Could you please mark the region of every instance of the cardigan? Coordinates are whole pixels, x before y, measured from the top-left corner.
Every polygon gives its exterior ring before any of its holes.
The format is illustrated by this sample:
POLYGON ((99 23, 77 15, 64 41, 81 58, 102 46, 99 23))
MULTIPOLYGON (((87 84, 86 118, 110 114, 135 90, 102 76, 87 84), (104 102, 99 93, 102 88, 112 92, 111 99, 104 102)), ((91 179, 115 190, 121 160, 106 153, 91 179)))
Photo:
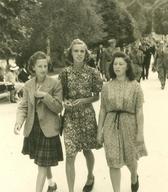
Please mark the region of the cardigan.
POLYGON ((24 129, 23 133, 25 137, 28 137, 32 129, 34 122, 34 118, 35 110, 37 112, 41 129, 42 129, 42 131, 46 137, 52 137, 58 135, 60 130, 60 123, 59 114, 62 110, 62 86, 60 81, 55 79, 48 76, 47 75, 40 89, 38 90, 46 92, 46 94, 43 99, 38 100, 38 101, 35 107, 35 93, 36 79, 35 77, 30 80, 28 80, 25 84, 23 91, 23 97, 17 108, 16 123, 20 124, 22 126, 25 121, 24 129))

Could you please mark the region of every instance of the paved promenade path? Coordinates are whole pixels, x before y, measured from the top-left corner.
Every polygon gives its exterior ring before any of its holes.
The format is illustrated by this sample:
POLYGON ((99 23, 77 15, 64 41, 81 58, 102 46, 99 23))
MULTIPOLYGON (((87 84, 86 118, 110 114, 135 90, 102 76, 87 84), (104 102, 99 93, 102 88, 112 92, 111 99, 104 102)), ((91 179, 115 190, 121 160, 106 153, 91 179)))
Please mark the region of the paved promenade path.
MULTIPOLYGON (((151 73, 148 81, 146 80, 141 82, 145 97, 144 111, 145 119, 145 138, 149 156, 142 158, 139 162, 139 168, 138 168, 140 183, 140 187, 139 192, 168 192, 168 187, 167 183, 168 179, 168 86, 167 84, 165 90, 161 90, 159 82, 156 73, 151 73)), ((35 184, 37 169, 36 165, 28 157, 21 154, 22 144, 23 140, 22 131, 19 137, 13 134, 13 129, 15 121, 15 115, 17 104, 11 104, 7 103, 0 103, 0 126, 1 130, 0 135, 0 146, 1 158, 0 179, 1 187, 0 191, 5 192, 35 192, 35 184)), ((97 151, 94 151, 96 160, 94 172, 95 176, 95 184, 93 192, 112 192, 111 182, 110 184, 109 174, 105 159, 104 150, 101 149, 97 151)), ((76 160, 76 175, 75 192, 80 192, 86 180, 86 171, 85 160, 81 152, 79 153, 76 160)), ((53 174, 58 186, 60 192, 68 192, 67 187, 65 173, 65 162, 61 162, 58 167, 53 167, 53 174)), ((130 192, 130 175, 126 167, 122 167, 122 182, 121 184, 122 192, 130 192)), ((94 104, 97 116, 99 109, 99 102, 94 104)), ((44 192, 47 188, 47 183, 46 181, 44 192)))

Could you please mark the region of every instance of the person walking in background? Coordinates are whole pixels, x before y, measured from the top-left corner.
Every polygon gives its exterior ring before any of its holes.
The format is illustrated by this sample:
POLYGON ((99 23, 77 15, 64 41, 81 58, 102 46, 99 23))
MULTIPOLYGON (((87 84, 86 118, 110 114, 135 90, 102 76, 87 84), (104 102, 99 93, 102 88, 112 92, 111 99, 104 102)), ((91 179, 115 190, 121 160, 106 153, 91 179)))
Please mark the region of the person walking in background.
POLYGON ((166 69, 166 76, 168 80, 168 42, 166 42, 165 45, 165 52, 164 61, 166 69))
POLYGON ((59 118, 58 114, 62 111, 62 89, 61 82, 52 78, 47 75, 48 67, 48 63, 46 54, 40 51, 38 51, 32 55, 29 61, 29 70, 33 73, 34 77, 30 80, 25 83, 23 97, 21 101, 18 106, 17 111, 16 121, 14 129, 14 133, 18 134, 25 120, 24 133, 24 140, 22 152, 25 155, 29 155, 30 159, 34 159, 34 163, 38 165, 38 173, 36 183, 36 192, 42 192, 46 177, 48 178, 49 185, 47 192, 51 192, 57 190, 57 185, 53 182, 52 177, 51 166, 55 166, 58 165, 58 162, 63 160, 62 148, 59 136, 59 118))
POLYGON ((143 80, 148 79, 149 75, 149 71, 151 60, 152 53, 153 55, 155 54, 155 50, 153 46, 152 45, 151 47, 149 42, 144 42, 140 48, 141 51, 143 51, 144 57, 144 59, 142 67, 143 71, 142 72, 142 76, 143 80))
POLYGON ((108 166, 109 166, 110 176, 114 192, 120 192, 120 185, 121 175, 120 168, 125 165, 127 166, 130 171, 131 175, 131 188, 132 192, 137 192, 139 187, 139 183, 137 171, 137 160, 141 157, 147 154, 146 148, 144 143, 143 124, 143 105, 144 99, 142 90, 139 83, 134 80, 134 76, 133 71, 129 57, 122 52, 116 52, 113 56, 112 62, 109 69, 110 76, 112 80, 105 84, 102 89, 101 100, 101 104, 99 116, 98 130, 98 134, 97 139, 100 144, 104 143, 105 152, 108 166))
POLYGON ((18 77, 18 73, 19 67, 15 64, 16 65, 11 65, 8 71, 6 72, 5 77, 5 82, 13 84, 14 87, 15 88, 10 91, 10 100, 12 103, 16 103, 18 98, 18 95, 22 89, 24 85, 24 83, 19 82, 18 77))
POLYGON ((90 51, 90 56, 88 60, 87 65, 93 68, 97 69, 96 62, 96 56, 94 52, 92 51, 90 51))
POLYGON ((93 172, 94 164, 94 156, 91 149, 96 149, 101 147, 97 142, 97 124, 96 120, 95 113, 92 103, 99 99, 99 93, 102 87, 102 81, 99 74, 98 70, 92 68, 87 65, 89 54, 86 44, 80 39, 76 39, 72 41, 69 49, 68 58, 72 65, 64 69, 60 75, 61 83, 62 81, 63 90, 64 106, 65 108, 63 128, 64 140, 66 152, 66 173, 69 191, 70 192, 74 192, 75 174, 75 159, 78 152, 82 151, 86 159, 88 174, 86 183, 83 188, 83 192, 88 192, 92 190, 94 183, 94 176, 93 172))
POLYGON ((109 69, 109 68, 111 61, 113 53, 117 51, 119 49, 117 48, 116 47, 116 39, 110 39, 108 40, 109 46, 105 49, 104 54, 104 58, 103 63, 104 61, 105 76, 106 80, 108 81, 110 80, 109 69))
POLYGON ((105 78, 105 73, 104 58, 104 48, 102 44, 100 44, 97 50, 96 59, 96 65, 98 68, 101 74, 103 79, 105 78))
POLYGON ((142 67, 144 58, 143 53, 141 50, 140 51, 138 47, 135 42, 133 45, 132 43, 130 54, 129 52, 129 56, 132 62, 133 66, 133 71, 135 75, 135 79, 139 82, 140 82, 142 74, 142 67))
POLYGON ((0 68, 0 82, 3 82, 4 80, 4 74, 5 76, 4 70, 1 66, 0 68))
POLYGON ((165 46, 163 41, 162 40, 159 44, 158 49, 157 47, 156 54, 154 63, 154 67, 158 73, 158 77, 161 84, 161 89, 164 89, 165 87, 166 82, 167 72, 168 67, 167 66, 168 58, 167 53, 166 53, 168 49, 165 46))

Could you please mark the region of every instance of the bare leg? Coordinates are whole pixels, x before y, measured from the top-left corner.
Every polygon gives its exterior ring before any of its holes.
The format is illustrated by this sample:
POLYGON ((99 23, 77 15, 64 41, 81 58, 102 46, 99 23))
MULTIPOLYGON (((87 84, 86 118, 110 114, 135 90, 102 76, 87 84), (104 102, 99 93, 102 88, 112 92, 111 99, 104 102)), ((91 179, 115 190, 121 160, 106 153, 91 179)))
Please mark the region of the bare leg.
POLYGON ((83 153, 85 157, 88 171, 88 175, 86 184, 89 185, 93 182, 94 175, 93 174, 94 163, 95 161, 94 156, 91 150, 83 150, 83 153))
POLYGON ((66 175, 68 184, 69 192, 74 192, 75 175, 75 163, 76 155, 72 156, 74 157, 66 157, 66 175))
POLYGON ((44 167, 38 166, 38 173, 36 183, 36 192, 42 192, 45 181, 47 174, 47 167, 44 167))
POLYGON ((113 168, 111 167, 109 168, 111 181, 112 182, 113 190, 115 192, 120 192, 120 187, 121 177, 121 173, 120 168, 113 168))
POLYGON ((53 180, 52 172, 51 167, 47 167, 47 173, 48 185, 50 186, 54 186, 56 184, 53 180))
POLYGON ((51 179, 52 177, 51 167, 47 167, 47 179, 51 179))
POLYGON ((131 183, 134 184, 137 182, 137 169, 138 165, 137 167, 137 161, 135 160, 129 165, 127 165, 128 168, 131 174, 131 183))

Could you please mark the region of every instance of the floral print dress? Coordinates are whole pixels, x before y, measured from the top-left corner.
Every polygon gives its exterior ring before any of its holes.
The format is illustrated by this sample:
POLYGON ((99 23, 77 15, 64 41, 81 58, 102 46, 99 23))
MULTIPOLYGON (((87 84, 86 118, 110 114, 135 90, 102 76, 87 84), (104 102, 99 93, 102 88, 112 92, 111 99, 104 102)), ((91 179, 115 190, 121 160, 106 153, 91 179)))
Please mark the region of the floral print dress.
POLYGON ((137 128, 136 113, 142 106, 144 101, 143 93, 139 83, 136 81, 124 81, 124 82, 116 80, 112 80, 104 85, 102 89, 101 106, 106 113, 106 115, 103 127, 104 146, 106 155, 107 162, 109 167, 119 168, 125 165, 130 165, 133 161, 138 159, 142 156, 147 155, 146 148, 144 142, 138 144, 136 141, 137 128))
MULTIPOLYGON (((66 151, 66 156, 71 156, 75 155, 79 151, 92 149, 101 147, 97 143, 96 136, 97 138, 97 125, 94 108, 91 103, 87 104, 83 104, 79 106, 75 106, 69 109, 66 109, 64 115, 64 140, 66 151)), ((93 96, 93 94, 97 94, 101 91, 102 85, 102 80, 98 71, 97 70, 86 65, 85 65, 79 70, 78 70, 72 66, 65 68, 61 74, 60 73, 60 78, 62 82, 63 88, 63 93, 64 99, 77 100, 75 99, 86 98, 93 96)))

